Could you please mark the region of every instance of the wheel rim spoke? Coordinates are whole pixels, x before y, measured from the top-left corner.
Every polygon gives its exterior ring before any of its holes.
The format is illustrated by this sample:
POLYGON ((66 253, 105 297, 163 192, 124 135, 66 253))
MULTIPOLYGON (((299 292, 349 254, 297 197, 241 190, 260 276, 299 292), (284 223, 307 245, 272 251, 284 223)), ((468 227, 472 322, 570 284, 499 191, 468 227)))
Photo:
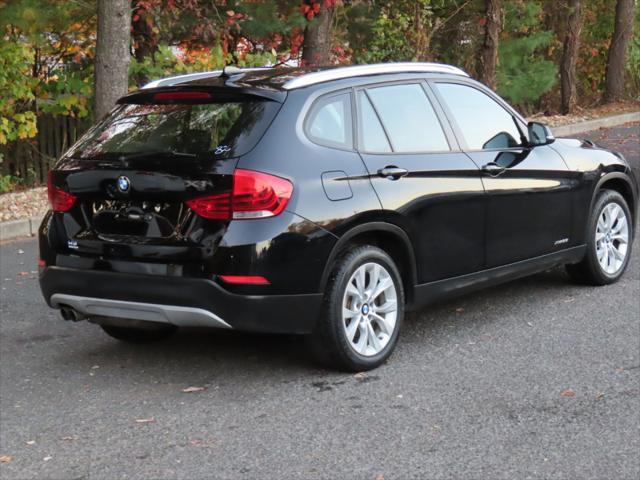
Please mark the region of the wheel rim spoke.
POLYGON ((370 297, 371 301, 374 301, 381 294, 393 285, 393 282, 389 276, 385 277, 387 278, 381 277, 381 278, 378 284, 377 284, 370 297))
POLYGON ((347 337, 350 342, 353 342, 355 337, 356 332, 360 323, 360 318, 359 316, 357 317, 352 319, 348 326, 346 327, 346 331, 347 337))
POLYGON ((359 293, 361 297, 363 297, 365 292, 365 282, 366 270, 364 269, 358 269, 356 272, 357 274, 355 278, 356 286, 359 293))
POLYGON ((372 313, 371 316, 372 320, 374 320, 380 328, 381 332, 385 334, 390 336, 393 332, 393 327, 387 324, 386 320, 382 317, 376 313, 372 313))

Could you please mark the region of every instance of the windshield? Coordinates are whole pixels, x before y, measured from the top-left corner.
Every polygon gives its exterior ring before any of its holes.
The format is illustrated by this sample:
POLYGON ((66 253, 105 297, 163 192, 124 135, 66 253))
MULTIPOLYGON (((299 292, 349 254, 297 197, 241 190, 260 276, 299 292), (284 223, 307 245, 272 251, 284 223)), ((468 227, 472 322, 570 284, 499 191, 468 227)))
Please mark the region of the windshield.
POLYGON ((126 104, 117 108, 103 121, 87 132, 67 154, 76 158, 102 158, 106 156, 128 157, 149 154, 180 154, 197 155, 211 152, 217 156, 224 157, 242 155, 254 147, 281 105, 270 101, 239 101, 235 102, 196 104, 126 104))

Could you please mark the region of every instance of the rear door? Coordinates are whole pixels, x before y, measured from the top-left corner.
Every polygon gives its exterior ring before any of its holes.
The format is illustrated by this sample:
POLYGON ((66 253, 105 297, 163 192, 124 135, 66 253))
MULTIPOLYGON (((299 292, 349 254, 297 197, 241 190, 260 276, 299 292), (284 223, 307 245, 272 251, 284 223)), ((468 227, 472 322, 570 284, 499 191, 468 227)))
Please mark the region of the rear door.
POLYGON ((571 193, 574 183, 562 158, 550 146, 527 147, 524 135, 526 126, 496 98, 476 86, 454 81, 439 81, 432 84, 448 115, 460 143, 482 172, 482 180, 488 196, 486 256, 488 268, 507 264, 554 252, 563 248, 570 242, 571 220, 571 193))
POLYGON ((483 246, 485 209, 484 194, 478 168, 459 148, 449 126, 441 121, 442 114, 423 81, 418 80, 409 82, 373 85, 356 90, 359 152, 368 169, 371 181, 383 207, 396 222, 400 222, 412 238, 417 262, 419 282, 423 283, 456 276, 480 270, 484 262, 484 250, 483 246))

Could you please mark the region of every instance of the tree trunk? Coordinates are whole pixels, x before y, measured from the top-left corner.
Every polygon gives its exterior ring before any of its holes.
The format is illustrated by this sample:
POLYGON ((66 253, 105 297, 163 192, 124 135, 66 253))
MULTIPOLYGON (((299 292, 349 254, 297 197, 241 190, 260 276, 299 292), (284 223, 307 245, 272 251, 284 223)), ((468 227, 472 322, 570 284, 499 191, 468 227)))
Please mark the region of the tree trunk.
POLYGON ((496 84, 496 69, 498 61, 498 50, 502 16, 502 0, 485 0, 486 16, 484 39, 478 61, 478 79, 495 90, 496 84))
POLYGON ((626 51, 633 32, 634 12, 634 0, 618 0, 616 6, 615 25, 612 39, 609 50, 606 69, 605 102, 612 102, 618 100, 623 97, 625 84, 624 78, 626 51))
POLYGON ((324 2, 322 2, 322 6, 319 12, 314 18, 306 27, 304 33, 304 38, 302 50, 302 65, 307 66, 312 65, 316 66, 328 64, 330 59, 331 47, 332 40, 331 35, 331 31, 335 8, 331 7, 328 8, 324 6, 324 2))
POLYGON ((128 72, 130 60, 131 24, 131 9, 130 0, 98 0, 98 21, 95 66, 95 90, 94 119, 99 120, 112 109, 117 99, 128 91, 128 72))
POLYGON ((565 115, 570 114, 575 104, 576 90, 576 63, 579 51, 581 28, 582 30, 582 7, 581 0, 569 0, 568 6, 570 10, 568 20, 566 33, 564 41, 561 65, 561 113, 565 115))

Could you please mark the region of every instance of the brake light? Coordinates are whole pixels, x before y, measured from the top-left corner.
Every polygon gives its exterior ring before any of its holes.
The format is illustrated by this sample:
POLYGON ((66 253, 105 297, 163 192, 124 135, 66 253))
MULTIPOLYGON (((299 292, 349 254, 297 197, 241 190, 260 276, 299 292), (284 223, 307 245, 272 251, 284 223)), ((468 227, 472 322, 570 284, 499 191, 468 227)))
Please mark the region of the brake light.
POLYGON ((231 196, 229 192, 220 194, 192 199, 185 202, 189 208, 196 212, 200 216, 207 219, 218 219, 223 220, 230 219, 231 215, 231 196))
POLYGON ((234 219, 252 219, 272 217, 280 214, 285 208, 293 192, 293 186, 291 182, 283 178, 260 172, 250 170, 236 169, 233 175, 233 186, 231 192, 197 198, 186 201, 187 206, 203 218, 227 220, 234 219))
POLYGON ((78 198, 74 195, 66 192, 53 184, 52 177, 52 171, 49 171, 48 176, 48 197, 51 208, 54 212, 68 212, 73 206, 78 198))
POLYGON ((238 284, 261 285, 267 285, 271 283, 264 277, 260 276, 238 275, 220 275, 219 278, 225 282, 231 284, 238 284))
POLYGON ((176 92, 163 92, 154 94, 153 98, 156 102, 179 101, 199 100, 203 100, 210 99, 211 95, 207 92, 191 91, 180 91, 176 92))
POLYGON ((248 170, 237 169, 234 173, 234 179, 232 203, 232 219, 246 219, 270 217, 280 214, 286 206, 293 192, 293 187, 292 183, 283 178, 259 172, 248 170))

